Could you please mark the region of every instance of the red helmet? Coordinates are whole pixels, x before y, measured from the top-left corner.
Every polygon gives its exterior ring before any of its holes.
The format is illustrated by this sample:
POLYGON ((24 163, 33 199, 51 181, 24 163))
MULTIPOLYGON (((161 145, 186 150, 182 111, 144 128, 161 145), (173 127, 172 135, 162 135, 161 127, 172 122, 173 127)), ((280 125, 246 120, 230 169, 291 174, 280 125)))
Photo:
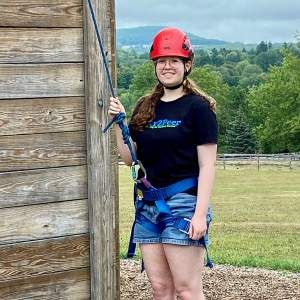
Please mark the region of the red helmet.
POLYGON ((168 27, 164 28, 156 34, 153 40, 153 44, 152 44, 149 56, 152 61, 160 57, 167 56, 175 56, 179 57, 188 58, 192 60, 194 55, 192 47, 190 42, 187 37, 186 33, 176 28, 168 27))

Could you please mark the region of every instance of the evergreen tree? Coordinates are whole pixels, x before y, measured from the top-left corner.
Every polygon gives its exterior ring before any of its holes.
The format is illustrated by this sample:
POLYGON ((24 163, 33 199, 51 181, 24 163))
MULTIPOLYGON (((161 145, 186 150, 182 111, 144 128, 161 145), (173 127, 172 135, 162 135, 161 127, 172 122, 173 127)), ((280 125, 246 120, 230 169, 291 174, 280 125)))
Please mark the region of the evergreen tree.
POLYGON ((257 45, 256 50, 256 54, 261 54, 259 53, 266 52, 268 49, 268 45, 263 41, 262 41, 257 45))
POLYGON ((221 51, 220 54, 216 48, 213 48, 211 51, 211 62, 213 65, 220 66, 224 63, 225 60, 222 54, 221 55, 221 51))
POLYGON ((255 153, 255 142, 251 132, 250 128, 245 119, 239 110, 230 123, 229 124, 226 133, 225 140, 227 153, 255 153))
POLYGON ((271 49, 273 45, 272 44, 269 40, 268 45, 268 49, 271 49))
POLYGON ((211 59, 207 51, 202 49, 198 49, 200 50, 196 50, 195 54, 195 58, 193 63, 194 67, 198 67, 203 66, 209 64, 211 64, 211 59))

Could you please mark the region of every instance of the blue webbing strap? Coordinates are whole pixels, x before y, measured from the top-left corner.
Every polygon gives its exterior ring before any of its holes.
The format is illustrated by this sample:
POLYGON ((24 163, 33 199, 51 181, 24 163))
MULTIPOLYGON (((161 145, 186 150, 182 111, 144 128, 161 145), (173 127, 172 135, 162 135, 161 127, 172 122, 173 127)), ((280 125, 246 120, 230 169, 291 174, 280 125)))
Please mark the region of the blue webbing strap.
MULTIPOLYGON (((189 189, 197 186, 198 182, 198 179, 194 177, 190 178, 187 178, 175 183, 170 185, 165 188, 160 188, 159 191, 160 194, 162 199, 166 199, 171 197, 176 194, 189 189)), ((155 189, 151 189, 143 190, 143 186, 141 188, 143 191, 143 196, 144 200, 150 200, 150 201, 157 198, 157 195, 158 191, 155 189)))

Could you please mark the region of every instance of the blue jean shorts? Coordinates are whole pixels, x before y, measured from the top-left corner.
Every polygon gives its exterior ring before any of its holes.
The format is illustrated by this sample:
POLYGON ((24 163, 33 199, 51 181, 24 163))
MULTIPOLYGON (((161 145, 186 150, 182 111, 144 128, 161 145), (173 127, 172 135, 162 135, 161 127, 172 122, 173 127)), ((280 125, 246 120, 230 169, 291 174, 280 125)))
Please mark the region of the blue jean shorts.
MULTIPOLYGON (((141 244, 154 243, 162 243, 180 245, 199 246, 203 246, 203 239, 198 240, 194 240, 190 239, 188 235, 184 233, 173 227, 166 227, 161 234, 155 233, 144 227, 140 223, 135 223, 134 230, 133 242, 141 244)), ((193 217, 195 210, 197 198, 196 196, 186 193, 178 193, 166 201, 171 210, 173 216, 178 216, 190 219, 193 217)), ((154 203, 145 203, 143 207, 139 212, 154 223, 157 223, 159 213, 157 208, 154 203)), ((209 206, 207 217, 207 231, 204 237, 204 240, 207 247, 209 245, 208 232, 209 224, 212 220, 211 215, 211 210, 209 206)))

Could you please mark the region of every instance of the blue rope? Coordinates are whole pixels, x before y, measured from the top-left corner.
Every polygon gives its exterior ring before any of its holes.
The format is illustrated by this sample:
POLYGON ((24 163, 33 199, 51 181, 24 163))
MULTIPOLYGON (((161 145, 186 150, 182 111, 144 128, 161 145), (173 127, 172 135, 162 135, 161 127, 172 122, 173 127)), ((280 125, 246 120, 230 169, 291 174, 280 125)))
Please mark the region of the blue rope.
POLYGON ((111 95, 115 98, 116 97, 113 86, 111 76, 110 74, 107 60, 103 45, 99 31, 99 27, 97 23, 93 7, 91 1, 92 0, 88 0, 88 3, 91 14, 95 29, 97 38, 100 48, 103 60, 106 73, 108 79, 109 85, 111 91, 111 95))

